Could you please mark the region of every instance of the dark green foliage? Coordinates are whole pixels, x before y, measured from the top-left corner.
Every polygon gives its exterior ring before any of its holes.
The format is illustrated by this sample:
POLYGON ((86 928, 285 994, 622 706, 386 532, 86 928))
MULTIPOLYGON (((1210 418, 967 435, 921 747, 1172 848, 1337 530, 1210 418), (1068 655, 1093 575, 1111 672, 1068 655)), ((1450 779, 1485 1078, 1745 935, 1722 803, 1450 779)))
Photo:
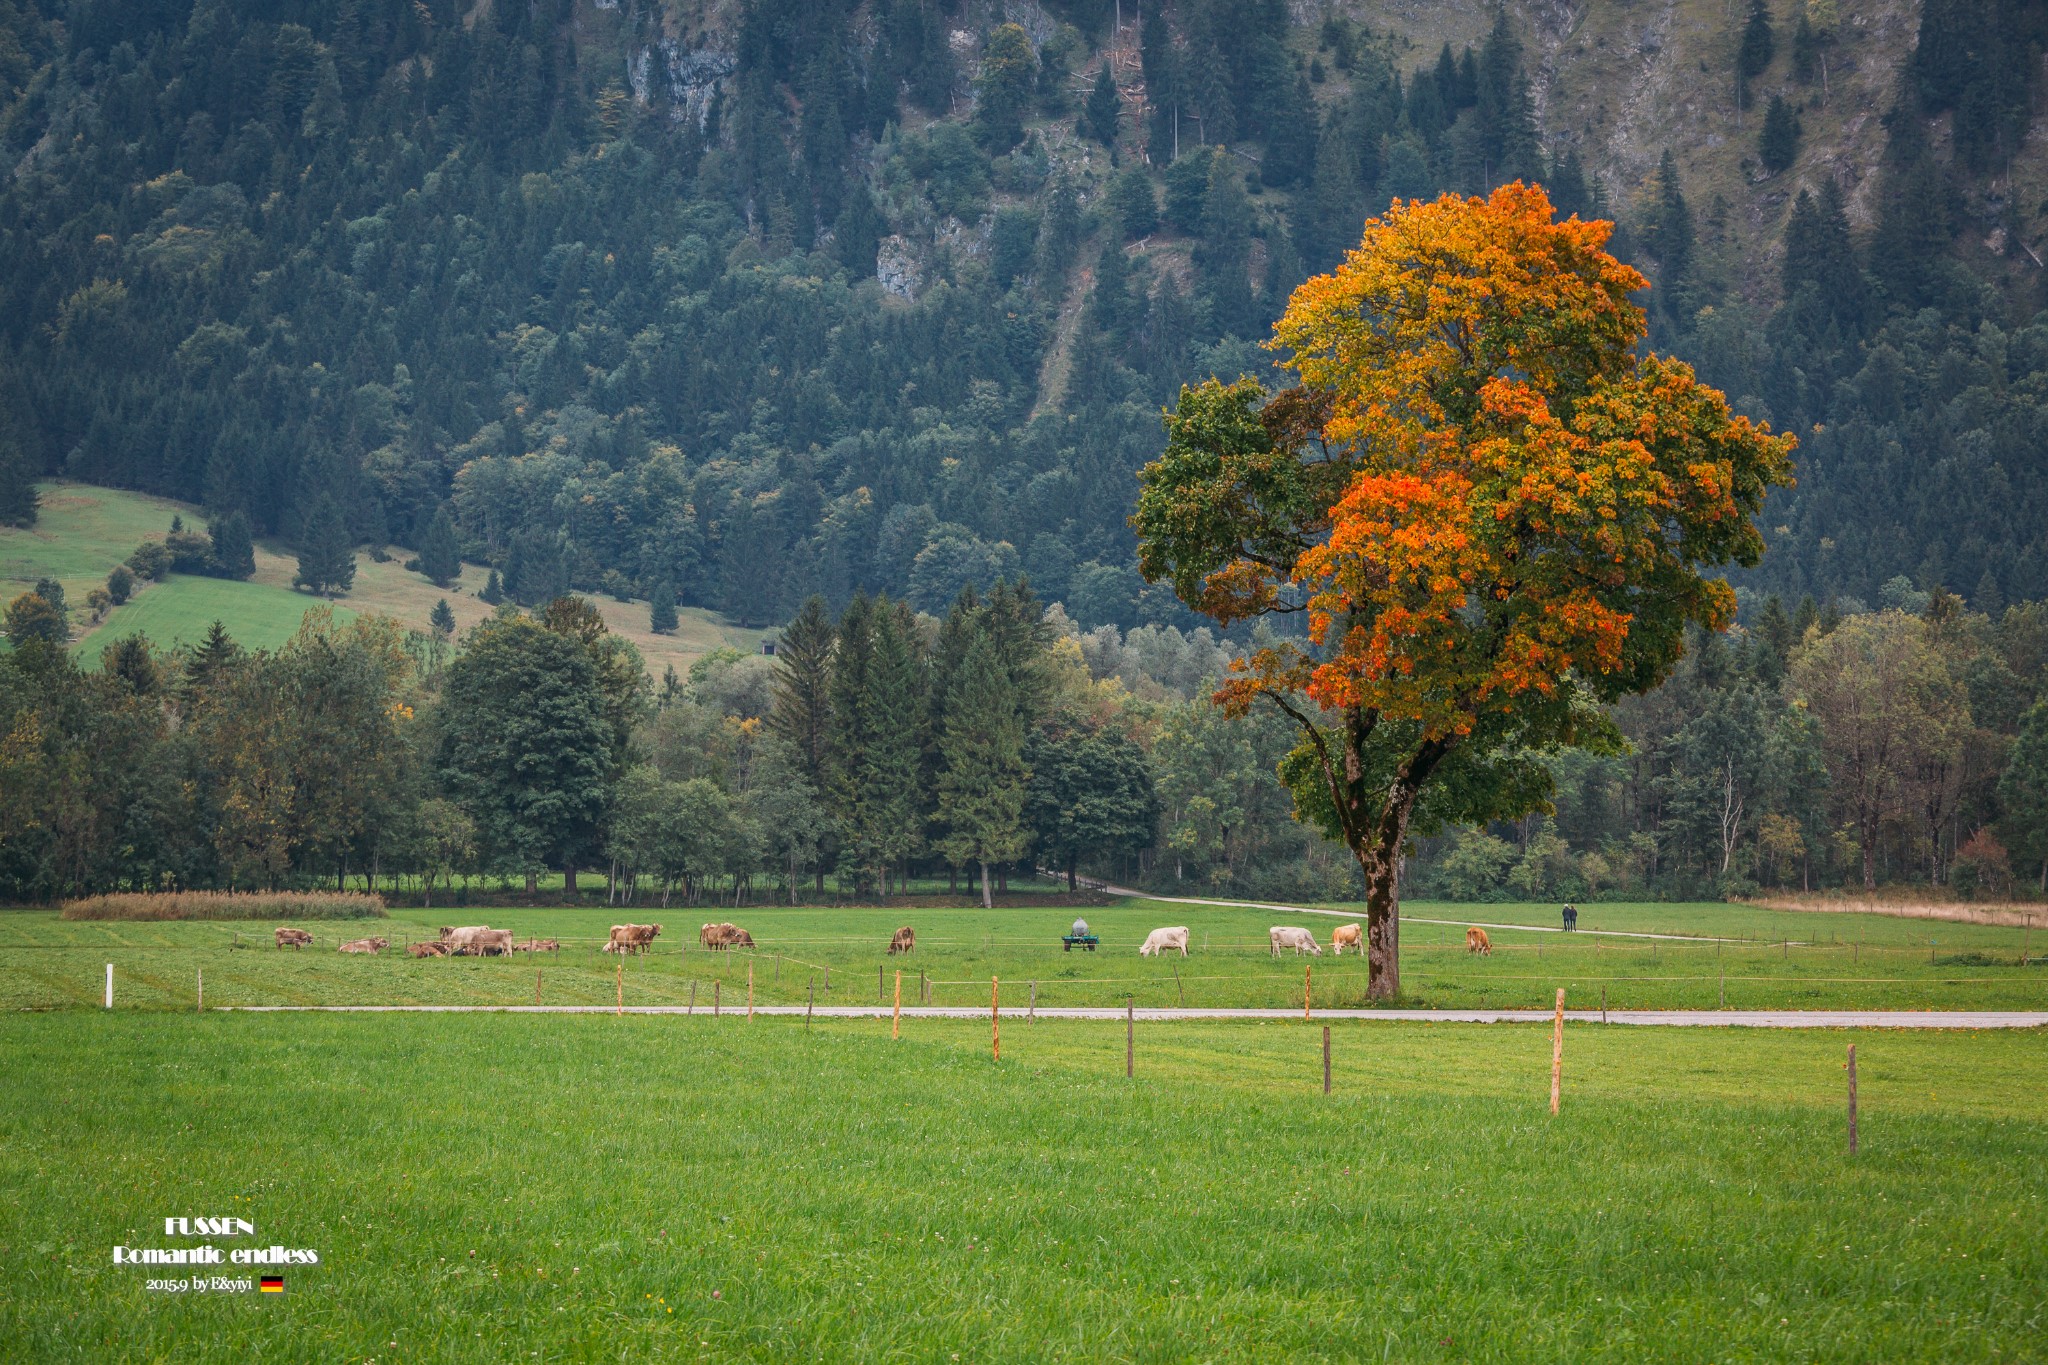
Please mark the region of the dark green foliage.
POLYGON ((437 600, 430 617, 430 624, 435 634, 445 639, 453 638, 457 624, 452 609, 445 598, 437 600))
POLYGON ((938 842, 939 851, 951 864, 979 863, 984 905, 990 904, 989 865, 1020 858, 1030 844, 1024 819, 1025 787, 1029 774, 1024 760, 1025 726, 1016 686, 979 611, 967 606, 964 649, 941 702, 935 818, 944 831, 938 842))
POLYGON ((1215 155, 1214 150, 1206 147, 1187 152, 1172 162, 1164 174, 1166 221, 1183 234, 1194 235, 1201 232, 1203 206, 1207 195, 1211 163, 1215 155))
POLYGON ((34 585, 33 592, 44 600, 62 616, 68 611, 66 596, 60 582, 50 578, 40 578, 34 585))
POLYGON ((1797 157, 1801 133, 1798 119, 1787 101, 1780 95, 1772 95, 1759 136, 1758 147, 1759 160, 1768 172, 1775 174, 1788 169, 1797 157))
POLYGON ((131 595, 134 585, 134 575, 125 564, 116 566, 109 573, 107 581, 107 590, 113 604, 117 606, 125 603, 131 595))
POLYGON ((1157 203, 1151 178, 1144 168, 1134 164, 1120 173, 1112 184, 1108 196, 1108 209, 1124 240, 1135 240, 1149 236, 1158 229, 1159 221, 1157 203))
POLYGON ((1691 211, 1683 195, 1676 160, 1667 148, 1661 158, 1650 219, 1646 226, 1645 244, 1657 258, 1660 266, 1658 303, 1673 316, 1684 316, 1683 292, 1691 267, 1695 236, 1695 226, 1691 211))
POLYGON ((0 526, 28 527, 34 524, 38 515, 39 495, 35 485, 34 473, 25 454, 10 434, 0 432, 0 526))
POLYGON ((1767 69, 1775 52, 1775 33, 1767 0, 1752 0, 1737 48, 1736 69, 1738 104, 1746 109, 1750 103, 1750 83, 1767 69))
POLYGON ((1071 888, 1081 858, 1111 858, 1139 853, 1155 841, 1160 814, 1158 797, 1144 752, 1127 737, 1113 732, 1035 733, 1024 755, 1030 773, 1024 813, 1042 856, 1067 873, 1071 888))
POLYGON ((498 571, 494 568, 489 571, 485 585, 479 592, 479 600, 495 607, 504 601, 504 594, 498 571))
POLYGON ((214 519, 209 529, 209 556, 214 574, 231 579, 245 580, 254 575, 255 566, 253 534, 247 515, 238 508, 214 519))
POLYGON ((419 572, 438 586, 446 587, 461 576, 460 550, 453 521, 445 506, 437 509, 419 543, 419 572))
POLYGON ((978 78, 977 131, 982 145, 997 154, 1008 150, 1023 139, 1022 120, 1030 102, 1037 64, 1029 38, 1017 24, 1002 24, 991 33, 982 57, 982 71, 978 78))
POLYGON ((323 496, 308 521, 299 551, 294 587, 303 587, 317 595, 348 591, 352 585, 355 572, 354 549, 344 526, 339 506, 331 495, 323 496))
POLYGON ((1797 13, 1791 46, 1791 66, 1794 77, 1803 84, 1810 84, 1816 79, 1820 61, 1820 38, 1812 26, 1803 3, 1797 13))
POLYGON ((1118 136, 1122 102, 1108 63, 1104 61, 1100 66, 1083 109, 1081 123, 1085 135, 1106 146, 1115 144, 1118 136))
POLYGON ((1211 159, 1208 183, 1203 201, 1201 236, 1194 253, 1198 285, 1219 330, 1248 334, 1255 325, 1247 270, 1253 218, 1242 171, 1231 156, 1221 153, 1211 159))
POLYGON ((827 792, 838 814, 841 868, 864 891, 873 889, 918 848, 923 804, 919 737, 924 718, 920 649, 912 621, 898 603, 856 595, 840 622, 829 687, 831 719, 827 792))
POLYGON ((497 864, 530 873, 574 863, 594 848, 609 789, 611 736, 596 668, 581 642, 517 615, 495 618, 468 634, 464 650, 446 670, 444 711, 436 763, 442 783, 476 822, 478 843, 497 864))
POLYGON ((656 634, 671 634, 677 629, 678 621, 674 590, 667 582, 657 584, 650 598, 650 630, 656 634))

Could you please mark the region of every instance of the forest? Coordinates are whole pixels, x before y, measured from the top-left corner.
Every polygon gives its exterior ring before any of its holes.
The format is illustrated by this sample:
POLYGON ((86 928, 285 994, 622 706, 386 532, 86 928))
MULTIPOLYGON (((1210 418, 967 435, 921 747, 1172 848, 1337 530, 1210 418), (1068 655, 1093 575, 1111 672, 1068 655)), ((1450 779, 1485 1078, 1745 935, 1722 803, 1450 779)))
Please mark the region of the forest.
MULTIPOLYGON (((452 0, 0 0, 0 508, 0 519, 32 523, 37 480, 59 477, 140 489, 205 507, 210 541, 182 530, 185 569, 233 574, 251 535, 294 548, 313 593, 344 593, 352 547, 392 545, 438 582, 452 558, 490 566, 501 615, 462 637, 319 618, 277 653, 242 652, 225 629, 201 647, 110 649, 101 670, 64 655, 35 593, 10 607, 1 685, 0 894, 37 897, 110 886, 247 884, 392 873, 500 878, 609 868, 638 894, 882 894, 907 874, 1002 879, 1035 864, 1272 895, 1348 894, 1357 869, 1290 815, 1287 727, 1222 717, 1206 697, 1253 632, 1216 630, 1135 564, 1135 480, 1183 383, 1270 370, 1262 343, 1296 285, 1332 267, 1388 200, 1541 181, 1561 214, 1615 219, 1614 250, 1645 273, 1653 346, 1690 362, 1743 413, 1799 436, 1796 485, 1771 494, 1762 563, 1735 571, 1741 626, 1694 640, 1677 678, 1612 710, 1627 751, 1542 754, 1555 812, 1416 841, 1410 893, 1590 897, 1914 881, 1996 893, 2044 878, 2047 331, 2034 274, 1986 271, 1959 203, 2007 177, 2035 106, 2048 6, 1926 0, 1857 227, 1844 185, 1827 176, 1795 195, 1764 293, 1738 268, 1755 246, 1724 202, 1694 203, 1671 156, 1647 185, 1621 184, 1538 119, 1525 35, 1504 15, 1479 43, 1417 56, 1337 10, 1305 26, 1276 0, 1135 6, 1127 69, 1112 66, 1112 3, 1072 0, 1020 12, 930 0, 742 4, 714 70, 683 60, 652 0, 455 5, 452 0), (785 628, 775 659, 718 657, 658 682, 577 601, 597 593, 785 628), (582 736, 547 791, 502 808, 513 732, 582 736), (558 702, 542 716, 506 710, 537 687, 558 702), (361 752, 319 751, 342 715, 361 752)), ((1790 164, 1840 38, 1835 5, 1751 0, 1729 37, 1761 174, 1790 164)), ((2008 194, 2002 231, 2024 246, 2037 213, 2008 194)))

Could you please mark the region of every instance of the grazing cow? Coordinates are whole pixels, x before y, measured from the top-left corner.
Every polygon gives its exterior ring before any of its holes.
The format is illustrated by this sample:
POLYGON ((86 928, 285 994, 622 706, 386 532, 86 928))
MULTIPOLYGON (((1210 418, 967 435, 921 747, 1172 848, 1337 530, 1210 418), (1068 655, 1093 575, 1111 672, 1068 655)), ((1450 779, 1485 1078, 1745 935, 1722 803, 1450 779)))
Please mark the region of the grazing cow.
POLYGON ((1491 951, 1490 938, 1484 929, 1475 926, 1467 929, 1467 952, 1490 956, 1491 951))
POLYGON ((276 947, 283 948, 288 946, 295 949, 312 944, 313 939, 309 932, 291 927, 278 927, 275 931, 276 947))
POLYGON ((726 946, 730 948, 739 948, 754 949, 756 945, 749 932, 730 924, 725 924, 724 929, 728 931, 728 941, 726 946))
POLYGON ((1364 954, 1361 924, 1353 923, 1336 927, 1332 935, 1332 950, 1334 955, 1340 956, 1348 945, 1360 955, 1364 954))
POLYGON ((1305 952, 1320 956, 1321 950, 1312 933, 1307 929, 1297 926, 1272 926, 1269 930, 1269 941, 1272 955, 1278 957, 1283 948, 1292 948, 1297 956, 1305 952))
POLYGON ((510 931, 491 930, 488 926, 471 926, 449 927, 445 926, 440 928, 440 942, 446 946, 450 955, 472 955, 476 952, 475 945, 479 936, 506 933, 510 931))
POLYGON ((609 946, 609 951, 644 953, 651 942, 661 931, 658 925, 625 924, 611 926, 609 946))
POLYGON ((1166 951, 1178 949, 1183 958, 1187 956, 1189 931, 1186 926, 1159 928, 1151 931, 1139 950, 1140 956, 1157 956, 1166 951))
POLYGON ((915 936, 913 928, 905 926, 898 929, 893 936, 887 951, 890 956, 900 953, 907 953, 913 950, 915 945, 915 936))
POLYGON ((407 947, 408 954, 415 958, 446 957, 449 953, 448 945, 443 941, 411 943, 407 947))
POLYGON ((700 944, 709 949, 729 949, 737 947, 754 948, 755 944, 748 932, 729 922, 704 925, 700 931, 700 944))
POLYGON ((513 933, 508 929, 486 929, 480 931, 471 942, 470 953, 481 956, 492 955, 509 956, 513 953, 513 933))
POLYGON ((369 937, 340 944, 338 950, 345 953, 366 954, 376 955, 389 945, 389 939, 382 937, 369 937))

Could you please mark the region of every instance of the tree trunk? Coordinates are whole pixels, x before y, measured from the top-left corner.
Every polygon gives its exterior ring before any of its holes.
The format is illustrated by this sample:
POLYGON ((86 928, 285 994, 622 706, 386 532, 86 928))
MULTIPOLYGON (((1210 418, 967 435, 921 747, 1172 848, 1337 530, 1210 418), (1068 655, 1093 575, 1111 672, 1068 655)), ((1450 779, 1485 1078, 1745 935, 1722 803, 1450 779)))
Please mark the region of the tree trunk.
POLYGON ((577 871, 574 864, 567 864, 564 869, 564 892, 566 897, 574 897, 578 894, 577 871))
POLYGON ((992 909, 992 902, 991 885, 989 875, 989 864, 985 861, 980 861, 982 898, 985 909, 992 909))
POLYGON ((529 870, 526 874, 526 893, 530 899, 537 896, 537 875, 535 871, 529 870))
POLYGON ((1070 893, 1077 891, 1077 857, 1071 853, 1067 859, 1066 874, 1068 889, 1070 893))

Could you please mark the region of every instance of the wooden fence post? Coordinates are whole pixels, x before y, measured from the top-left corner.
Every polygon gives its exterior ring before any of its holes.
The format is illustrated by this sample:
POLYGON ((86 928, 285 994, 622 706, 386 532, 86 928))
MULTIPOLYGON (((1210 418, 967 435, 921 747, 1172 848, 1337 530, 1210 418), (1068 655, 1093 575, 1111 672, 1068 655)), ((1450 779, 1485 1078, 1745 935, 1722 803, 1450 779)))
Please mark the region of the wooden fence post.
POLYGON ((697 982, 693 979, 690 984, 690 992, 689 1001, 686 1013, 690 1015, 694 1015, 694 1006, 697 989, 697 982))
POLYGON ((2024 916, 2025 925, 2023 932, 2022 960, 2021 964, 2023 968, 2028 965, 2031 929, 2031 913, 2024 916))
POLYGON ((992 976, 991 983, 991 999, 992 1040, 993 1060, 999 1063, 1000 1059, 999 982, 999 978, 992 976))
POLYGON ((900 968, 896 973, 895 981, 894 1006, 892 1017, 892 1040, 900 1037, 901 986, 902 982, 902 975, 900 968))
POLYGON ((1030 997, 1027 1015, 1027 1023, 1035 1023, 1035 1010, 1036 982, 1034 978, 1030 984, 1030 997))
POLYGON ((616 967, 617 1014, 623 1016, 623 964, 621 960, 616 967))
POLYGON ((816 985, 814 977, 808 984, 806 1015, 806 1030, 810 1031, 812 1012, 814 1006, 816 985))
POLYGON ((877 996, 878 1004, 882 1003, 887 999, 885 975, 886 969, 883 965, 878 964, 877 996))
POLYGON ((1127 1043, 1126 1074, 1129 1079, 1134 1075, 1134 1020, 1133 997, 1127 994, 1127 1043))
POLYGON ((1717 976, 1719 992, 1719 1008, 1726 1009, 1725 992, 1725 968, 1717 966, 1717 976))
POLYGON ((1849 1154, 1856 1155, 1858 1148, 1856 1045, 1848 1044, 1846 1068, 1848 1079, 1847 1102, 1847 1133, 1849 1154))
POLYGON ((747 1016, 750 1022, 754 1017, 754 964, 750 959, 747 989, 747 1016))
POLYGON ((1556 1006, 1553 1043, 1553 1067, 1551 1080, 1550 1107, 1553 1117, 1559 1113, 1563 1040, 1565 990, 1560 987, 1556 993, 1556 1006))
POLYGON ((113 963, 106 963, 104 1007, 110 1011, 113 1007, 113 990, 114 968, 113 963))
POLYGON ((1331 1094, 1331 1026, 1325 1025, 1323 1032, 1323 1087, 1325 1095, 1331 1094))
POLYGON ((721 1013, 721 992, 722 980, 714 980, 714 1018, 719 1017, 721 1013))
POLYGON ((541 994, 542 990, 542 971, 537 968, 536 977, 535 998, 534 1003, 537 1009, 542 1002, 541 994))
POLYGON ((197 1011, 203 1012, 203 967, 197 972, 197 1011))
POLYGON ((1607 1023, 1607 987, 1603 984, 1601 988, 1601 1013, 1603 1025, 1607 1023))
POLYGON ((1305 967, 1304 998, 1304 1021, 1310 1020, 1311 1015, 1312 963, 1305 967))

